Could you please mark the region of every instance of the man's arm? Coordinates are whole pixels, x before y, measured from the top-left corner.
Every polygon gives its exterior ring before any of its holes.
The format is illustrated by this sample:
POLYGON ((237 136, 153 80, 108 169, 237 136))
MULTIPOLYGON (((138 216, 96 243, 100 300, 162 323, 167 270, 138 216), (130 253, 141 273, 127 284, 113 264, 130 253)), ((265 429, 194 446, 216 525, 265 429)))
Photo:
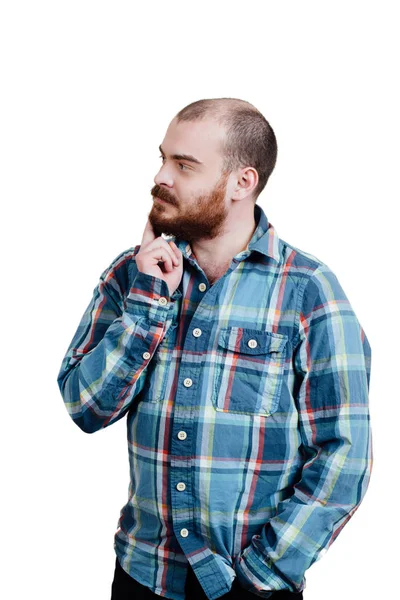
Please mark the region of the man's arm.
POLYGON ((272 594, 269 590, 288 589, 294 592, 303 590, 305 584, 304 573, 329 547, 360 505, 368 486, 372 469, 372 438, 368 400, 371 360, 371 348, 366 336, 337 278, 326 265, 320 265, 309 279, 299 305, 299 332, 293 358, 296 381, 295 399, 297 404, 302 448, 305 460, 300 481, 294 485, 294 494, 279 504, 276 515, 267 522, 260 535, 254 535, 251 544, 240 553, 234 565, 240 584, 255 594, 267 598, 272 594))
MULTIPOLYGON (((168 285, 160 278, 140 272, 135 264, 134 277, 126 299, 122 298, 121 291, 116 275, 124 261, 134 260, 131 252, 120 254, 102 274, 65 355, 57 379, 60 391, 69 414, 76 424, 86 433, 92 433, 113 423, 122 418, 135 398, 143 388, 147 366, 166 331, 166 322, 171 302, 168 285)), ((140 246, 135 246, 135 256, 140 246)))

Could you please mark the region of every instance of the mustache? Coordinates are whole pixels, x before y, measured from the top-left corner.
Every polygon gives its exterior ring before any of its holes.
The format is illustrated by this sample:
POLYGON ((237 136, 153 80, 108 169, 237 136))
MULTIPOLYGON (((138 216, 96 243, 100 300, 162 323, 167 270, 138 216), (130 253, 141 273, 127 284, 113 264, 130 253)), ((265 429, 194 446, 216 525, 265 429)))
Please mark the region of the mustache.
POLYGON ((172 204, 175 204, 175 200, 161 188, 158 186, 152 187, 151 194, 153 197, 157 197, 163 200, 172 204))

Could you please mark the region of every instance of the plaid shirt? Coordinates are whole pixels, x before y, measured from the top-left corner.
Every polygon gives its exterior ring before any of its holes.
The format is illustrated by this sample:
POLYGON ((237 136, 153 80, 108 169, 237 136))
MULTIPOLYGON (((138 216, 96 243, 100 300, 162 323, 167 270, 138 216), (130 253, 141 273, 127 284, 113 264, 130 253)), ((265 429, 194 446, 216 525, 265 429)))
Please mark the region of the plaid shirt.
POLYGON ((186 241, 177 244, 184 257, 183 275, 178 289, 171 296, 164 280, 138 271, 135 260, 140 244, 119 254, 102 274, 63 360, 57 380, 68 414, 86 434, 105 429, 126 415, 130 475, 128 500, 121 510, 114 539, 114 550, 125 572, 160 596, 183 600, 188 560, 209 599, 217 598, 228 592, 236 576, 240 586, 265 599, 277 590, 302 591, 305 586, 305 571, 326 551, 360 505, 369 483, 372 467, 372 443, 368 400, 371 354, 369 342, 336 276, 325 263, 280 239, 259 204, 254 207, 257 227, 247 248, 234 256, 227 272, 211 286, 186 241))

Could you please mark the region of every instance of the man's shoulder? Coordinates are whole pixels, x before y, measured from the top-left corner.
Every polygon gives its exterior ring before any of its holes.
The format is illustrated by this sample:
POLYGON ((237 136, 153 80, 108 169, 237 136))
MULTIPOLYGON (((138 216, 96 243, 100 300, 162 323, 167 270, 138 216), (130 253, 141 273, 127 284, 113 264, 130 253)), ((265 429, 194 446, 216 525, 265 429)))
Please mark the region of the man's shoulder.
POLYGON ((296 280, 299 286, 300 293, 299 298, 301 303, 309 308, 315 303, 320 306, 335 299, 335 302, 340 302, 342 307, 346 306, 352 309, 347 296, 343 288, 335 271, 325 262, 313 254, 281 240, 285 247, 284 254, 289 265, 288 270, 289 275, 296 280))
POLYGON ((103 271, 100 276, 100 280, 103 281, 108 289, 112 288, 117 292, 120 297, 124 297, 131 287, 130 284, 134 277, 137 270, 136 263, 134 259, 141 246, 137 245, 128 248, 120 252, 103 271))
POLYGON ((280 238, 281 254, 285 257, 285 261, 288 265, 288 270, 296 273, 305 275, 309 277, 317 270, 330 271, 330 267, 323 261, 320 258, 313 254, 295 246, 280 238))
POLYGON ((126 269, 132 259, 136 255, 138 250, 140 246, 136 245, 138 246, 133 246, 120 252, 110 263, 103 271, 100 276, 101 279, 105 280, 116 272, 126 269))

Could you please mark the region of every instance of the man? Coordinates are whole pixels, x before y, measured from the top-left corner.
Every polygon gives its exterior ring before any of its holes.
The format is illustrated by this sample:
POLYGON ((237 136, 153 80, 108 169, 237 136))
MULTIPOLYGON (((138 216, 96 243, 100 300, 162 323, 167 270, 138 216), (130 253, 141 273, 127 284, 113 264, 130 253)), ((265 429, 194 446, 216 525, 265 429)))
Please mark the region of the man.
POLYGON ((302 599, 307 569, 323 555, 360 505, 369 483, 372 466, 372 443, 368 401, 371 349, 366 336, 336 276, 325 263, 281 239, 256 201, 276 164, 277 148, 274 132, 259 110, 243 100, 221 98, 194 102, 179 112, 170 124, 160 147, 162 163, 151 191, 153 202, 140 244, 119 254, 103 272, 62 363, 57 382, 69 413, 76 424, 88 434, 109 426, 126 415, 131 478, 128 499, 120 513, 114 546, 117 555, 111 599, 164 597, 176 599, 255 598, 302 599))

